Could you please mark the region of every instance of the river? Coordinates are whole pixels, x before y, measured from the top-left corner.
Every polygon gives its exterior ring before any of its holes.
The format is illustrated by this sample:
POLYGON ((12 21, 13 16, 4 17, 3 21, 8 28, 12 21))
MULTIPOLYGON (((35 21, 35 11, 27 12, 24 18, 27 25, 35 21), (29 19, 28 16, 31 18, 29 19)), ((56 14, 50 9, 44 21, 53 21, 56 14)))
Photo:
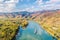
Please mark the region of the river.
POLYGON ((27 21, 29 22, 28 26, 24 29, 23 30, 20 26, 17 36, 16 34, 16 40, 56 40, 56 38, 54 38, 48 33, 37 23, 33 21, 27 21))

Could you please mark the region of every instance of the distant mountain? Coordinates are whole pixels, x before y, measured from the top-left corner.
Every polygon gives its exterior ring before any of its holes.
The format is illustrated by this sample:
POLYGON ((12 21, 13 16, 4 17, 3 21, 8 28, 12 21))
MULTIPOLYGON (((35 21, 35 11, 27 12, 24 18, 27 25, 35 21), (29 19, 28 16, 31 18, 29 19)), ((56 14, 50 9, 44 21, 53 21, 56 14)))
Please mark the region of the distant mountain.
POLYGON ((34 16, 31 14, 34 14, 38 16, 39 15, 43 13, 45 13, 49 15, 48 13, 55 12, 56 12, 60 11, 59 9, 55 10, 45 10, 41 11, 29 12, 25 11, 17 12, 6 13, 0 12, 0 18, 4 18, 5 17, 10 18, 8 17, 14 18, 18 16, 18 17, 23 16, 21 17, 26 17, 30 16, 28 17, 34 16))
POLYGON ((30 16, 31 13, 26 11, 20 11, 22 12, 18 12, 6 13, 0 13, 0 17, 11 17, 9 16, 13 17, 20 16, 24 17, 25 15, 25 17, 30 16))

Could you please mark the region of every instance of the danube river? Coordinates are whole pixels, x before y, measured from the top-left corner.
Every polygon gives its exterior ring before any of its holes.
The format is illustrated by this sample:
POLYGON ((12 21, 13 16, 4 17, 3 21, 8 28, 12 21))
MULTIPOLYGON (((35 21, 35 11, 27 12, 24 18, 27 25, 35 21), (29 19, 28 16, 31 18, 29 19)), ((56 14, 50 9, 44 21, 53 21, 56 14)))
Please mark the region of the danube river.
POLYGON ((20 27, 18 32, 16 36, 16 40, 55 40, 57 39, 53 37, 48 33, 37 23, 33 21, 27 21, 29 22, 28 26, 24 29, 23 29, 20 27))

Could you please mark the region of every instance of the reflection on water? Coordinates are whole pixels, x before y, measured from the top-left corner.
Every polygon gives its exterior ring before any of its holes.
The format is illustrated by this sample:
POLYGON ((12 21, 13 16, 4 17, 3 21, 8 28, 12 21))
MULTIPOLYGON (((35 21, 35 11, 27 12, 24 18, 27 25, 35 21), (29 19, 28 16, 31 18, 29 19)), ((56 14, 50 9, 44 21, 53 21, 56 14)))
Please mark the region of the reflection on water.
POLYGON ((29 23, 26 29, 22 29, 20 26, 18 33, 16 37, 16 40, 55 40, 57 39, 52 39, 54 38, 50 35, 43 29, 41 27, 39 24, 33 21, 29 21, 29 23))

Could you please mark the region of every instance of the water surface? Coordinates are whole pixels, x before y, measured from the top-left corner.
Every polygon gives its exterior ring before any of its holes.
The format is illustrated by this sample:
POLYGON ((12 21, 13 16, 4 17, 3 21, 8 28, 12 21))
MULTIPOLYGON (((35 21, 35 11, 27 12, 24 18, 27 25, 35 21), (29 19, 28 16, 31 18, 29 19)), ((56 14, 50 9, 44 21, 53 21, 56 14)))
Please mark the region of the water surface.
POLYGON ((37 23, 33 21, 29 21, 29 23, 26 29, 22 29, 20 26, 18 33, 16 37, 16 40, 55 40, 57 39, 53 39, 53 37, 48 33, 37 23))

